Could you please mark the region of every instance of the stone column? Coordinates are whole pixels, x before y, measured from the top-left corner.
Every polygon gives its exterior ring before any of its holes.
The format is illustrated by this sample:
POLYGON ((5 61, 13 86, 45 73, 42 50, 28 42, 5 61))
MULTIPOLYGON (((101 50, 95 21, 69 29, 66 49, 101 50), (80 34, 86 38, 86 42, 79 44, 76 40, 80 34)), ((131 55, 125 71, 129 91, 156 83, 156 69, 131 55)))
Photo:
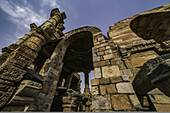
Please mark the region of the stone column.
POLYGON ((84 71, 85 77, 85 83, 84 94, 86 95, 90 95, 89 82, 89 71, 84 71))
MULTIPOLYGON (((65 20, 66 16, 64 12, 60 13, 58 9, 56 8, 51 11, 51 18, 46 22, 40 26, 36 28, 35 33, 33 33, 31 37, 23 43, 16 49, 11 53, 7 59, 0 67, 0 90, 2 93, 2 95, 0 95, 0 108, 4 106, 9 100, 14 92, 16 88, 16 84, 18 84, 23 77, 24 74, 26 74, 26 72, 25 68, 31 64, 33 63, 42 47, 42 46, 48 42, 55 41, 59 39, 63 34, 62 31, 65 28, 60 24, 64 23, 63 20, 64 18, 65 20)), ((55 82, 55 84, 57 83, 59 82, 55 82)))
POLYGON ((84 94, 87 99, 88 97, 88 99, 85 104, 84 109, 85 112, 90 112, 91 111, 90 108, 92 104, 91 99, 91 95, 89 85, 89 72, 91 71, 87 70, 85 72, 84 70, 85 78, 85 83, 84 94))
POLYGON ((72 75, 67 75, 66 84, 67 89, 70 88, 73 75, 71 74, 72 75))

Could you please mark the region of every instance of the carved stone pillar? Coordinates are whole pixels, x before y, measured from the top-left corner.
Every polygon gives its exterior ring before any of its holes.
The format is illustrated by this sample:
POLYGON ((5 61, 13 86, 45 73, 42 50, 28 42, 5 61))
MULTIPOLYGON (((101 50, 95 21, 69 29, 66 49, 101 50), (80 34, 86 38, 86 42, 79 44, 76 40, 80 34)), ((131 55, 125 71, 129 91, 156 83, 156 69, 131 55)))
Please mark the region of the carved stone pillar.
POLYGON ((65 20, 66 16, 64 12, 60 13, 58 9, 56 8, 51 11, 51 18, 42 25, 36 28, 35 33, 33 33, 31 37, 23 43, 16 49, 11 53, 7 59, 0 67, 0 92, 2 92, 0 95, 0 108, 4 106, 8 101, 13 93, 16 87, 16 84, 22 79, 24 74, 26 74, 26 72, 25 68, 31 64, 33 63, 42 47, 45 43, 52 41, 56 41, 58 39, 63 35, 62 30, 65 28, 61 27, 61 23, 65 23, 63 21, 64 18, 65 20), (60 24, 58 27, 57 25, 60 23, 60 24))
POLYGON ((84 94, 86 95, 90 95, 89 82, 89 72, 91 71, 84 71, 85 77, 85 83, 84 94))
POLYGON ((84 71, 85 77, 85 86, 84 93, 85 97, 89 98, 88 99, 85 104, 84 106, 84 110, 85 112, 89 112, 92 110, 90 109, 92 104, 91 99, 91 95, 89 85, 89 72, 91 71, 84 71))

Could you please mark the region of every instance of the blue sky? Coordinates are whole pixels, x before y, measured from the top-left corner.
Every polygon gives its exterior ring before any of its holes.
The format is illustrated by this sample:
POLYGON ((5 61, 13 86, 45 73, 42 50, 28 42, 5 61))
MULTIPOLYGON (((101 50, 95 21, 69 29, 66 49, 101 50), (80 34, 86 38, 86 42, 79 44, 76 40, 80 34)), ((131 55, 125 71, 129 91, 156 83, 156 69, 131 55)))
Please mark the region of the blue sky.
POLYGON ((134 15, 151 9, 156 7, 170 3, 170 0, 0 0, 0 48, 2 48, 11 44, 18 40, 18 38, 22 37, 25 34, 29 32, 29 24, 33 23, 33 22, 37 24, 39 26, 49 18, 50 12, 52 9, 58 7, 60 10, 65 12, 67 16, 67 19, 65 20, 65 24, 66 30, 65 28, 64 33, 77 28, 84 26, 95 26, 101 29, 104 35, 106 35, 110 25, 112 25, 117 22, 123 19, 130 17, 134 15))

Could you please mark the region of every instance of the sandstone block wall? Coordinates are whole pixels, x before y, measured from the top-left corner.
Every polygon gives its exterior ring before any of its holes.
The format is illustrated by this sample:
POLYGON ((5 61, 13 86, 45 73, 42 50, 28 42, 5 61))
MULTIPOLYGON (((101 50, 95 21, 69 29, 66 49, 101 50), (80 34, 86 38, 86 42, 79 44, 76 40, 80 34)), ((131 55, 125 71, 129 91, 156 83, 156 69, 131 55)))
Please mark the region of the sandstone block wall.
POLYGON ((132 111, 141 110, 142 108, 133 88, 128 76, 123 73, 132 73, 128 71, 130 70, 125 70, 121 71, 121 66, 119 66, 119 61, 116 61, 116 59, 120 58, 119 55, 115 54, 110 45, 110 44, 109 40, 105 39, 103 35, 102 34, 97 37, 96 36, 94 42, 94 46, 92 49, 93 56, 94 74, 95 80, 94 78, 91 82, 92 86, 92 105, 93 111, 132 111))

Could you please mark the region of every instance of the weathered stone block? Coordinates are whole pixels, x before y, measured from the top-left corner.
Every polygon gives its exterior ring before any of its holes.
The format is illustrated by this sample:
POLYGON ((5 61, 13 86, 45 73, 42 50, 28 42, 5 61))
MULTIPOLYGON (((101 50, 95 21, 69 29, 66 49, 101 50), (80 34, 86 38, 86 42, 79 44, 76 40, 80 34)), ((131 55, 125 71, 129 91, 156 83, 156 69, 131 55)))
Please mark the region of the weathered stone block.
POLYGON ((95 68, 94 71, 94 77, 97 78, 101 78, 101 69, 99 68, 95 68))
POLYGON ((97 39, 93 39, 93 42, 96 43, 97 41, 97 39))
POLYGON ((94 85, 99 85, 99 79, 92 79, 91 82, 92 87, 94 85))
POLYGON ((143 66, 143 65, 145 62, 158 56, 157 53, 155 53, 152 49, 151 51, 147 51, 138 53, 131 55, 131 60, 130 60, 133 66, 135 67, 139 67, 143 66))
POLYGON ((100 88, 100 93, 101 95, 105 95, 106 93, 106 85, 101 85, 99 86, 100 88))
POLYGON ((113 54, 110 54, 102 56, 104 57, 104 60, 106 60, 114 58, 114 55, 113 54))
POLYGON ((113 83, 117 83, 123 81, 120 76, 116 76, 118 77, 111 77, 110 79, 112 84, 113 83))
POLYGON ((109 45, 107 44, 109 43, 104 43, 93 47, 92 49, 96 49, 101 47, 109 45))
POLYGON ((101 85, 102 84, 106 84, 110 83, 110 82, 109 78, 101 78, 99 80, 101 85))
POLYGON ((105 37, 100 37, 102 38, 98 38, 98 40, 99 42, 106 39, 103 38, 105 37))
POLYGON ((156 88, 152 90, 147 93, 148 94, 159 94, 163 95, 165 93, 163 93, 157 88, 156 88))
POLYGON ((131 69, 125 69, 121 71, 124 73, 122 74, 129 76, 127 77, 132 77, 133 75, 131 71, 129 70, 131 69))
POLYGON ((15 94, 15 95, 26 96, 31 97, 35 97, 37 94, 38 96, 38 94, 40 91, 42 87, 42 84, 29 80, 24 80, 20 83, 22 84, 18 87, 18 89, 15 94))
POLYGON ((97 54, 95 53, 93 53, 93 57, 97 57, 97 54))
POLYGON ((106 66, 102 67, 102 75, 104 78, 108 78, 118 76, 122 75, 121 74, 119 68, 116 64, 115 66, 106 66))
POLYGON ((118 91, 118 93, 135 93, 133 88, 131 84, 129 83, 118 83, 117 82, 116 87, 118 91))
POLYGON ((131 108, 131 106, 127 95, 123 94, 119 94, 121 95, 111 95, 111 99, 112 105, 114 109, 115 110, 119 111, 120 110, 130 110, 131 108))
POLYGON ((101 61, 99 62, 94 62, 94 67, 100 67, 106 65, 106 62, 105 61, 101 61))
POLYGON ((100 41, 103 43, 104 43, 107 41, 105 40, 100 41))
POLYGON ((170 104, 154 104, 154 106, 157 112, 161 112, 166 111, 164 112, 170 111, 170 104))
POLYGON ((108 60, 104 61, 106 62, 106 65, 110 65, 110 61, 108 60))
POLYGON ((105 52, 98 52, 97 55, 101 55, 100 56, 105 54, 103 53, 105 52))
POLYGON ((107 55, 112 53, 111 49, 109 49, 103 52, 107 55))
POLYGON ((102 96, 98 96, 96 95, 92 97, 92 108, 95 110, 107 110, 111 109, 110 96, 108 95, 102 96))
POLYGON ((130 81, 128 76, 126 75, 122 75, 121 77, 123 80, 124 81, 130 81))
POLYGON ((62 99, 62 101, 64 104, 68 104, 66 103, 70 104, 71 103, 71 99, 70 98, 72 97, 68 96, 64 96, 62 99))
POLYGON ((98 55, 97 57, 93 57, 93 62, 95 62, 100 61, 100 57, 98 55))
POLYGON ((55 78, 58 77, 59 71, 51 67, 49 68, 49 72, 53 74, 54 75, 49 74, 52 76, 49 76, 49 77, 57 79, 55 78))
POLYGON ((156 104, 156 103, 161 104, 170 104, 170 97, 169 97, 165 95, 151 95, 153 96, 149 95, 149 99, 150 98, 152 102, 156 104))
POLYGON ((18 96, 14 96, 10 101, 8 104, 9 105, 29 105, 33 103, 34 99, 35 98, 26 97, 18 96))
POLYGON ((105 47, 101 47, 100 46, 99 51, 103 51, 107 49, 105 47))
POLYGON ((108 94, 113 93, 117 93, 117 90, 115 84, 111 84, 106 86, 107 93, 110 93, 108 94))
POLYGON ((25 108, 25 106, 7 106, 3 108, 3 112, 10 112, 8 111, 13 112, 20 112, 18 111, 23 112, 25 108))
POLYGON ((99 42, 95 42, 94 45, 99 45, 100 43, 99 42))
POLYGON ((91 90, 92 95, 96 95, 99 94, 99 90, 98 86, 93 86, 92 85, 91 90))
POLYGON ((116 65, 116 61, 114 59, 110 59, 110 63, 113 65, 116 65))
POLYGON ((110 46, 106 46, 106 49, 110 49, 110 46))
POLYGON ((133 105, 136 111, 137 110, 142 110, 142 107, 136 95, 129 95, 129 97, 131 101, 131 102, 133 105))

